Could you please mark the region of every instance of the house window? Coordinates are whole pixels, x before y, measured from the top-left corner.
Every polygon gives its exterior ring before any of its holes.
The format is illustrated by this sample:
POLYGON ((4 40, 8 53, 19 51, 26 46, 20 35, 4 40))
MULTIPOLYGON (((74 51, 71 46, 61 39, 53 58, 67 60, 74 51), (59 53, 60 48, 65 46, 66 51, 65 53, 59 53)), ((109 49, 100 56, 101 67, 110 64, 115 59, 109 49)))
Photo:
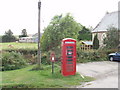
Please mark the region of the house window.
POLYGON ((106 34, 104 32, 102 35, 102 41, 106 36, 106 34))

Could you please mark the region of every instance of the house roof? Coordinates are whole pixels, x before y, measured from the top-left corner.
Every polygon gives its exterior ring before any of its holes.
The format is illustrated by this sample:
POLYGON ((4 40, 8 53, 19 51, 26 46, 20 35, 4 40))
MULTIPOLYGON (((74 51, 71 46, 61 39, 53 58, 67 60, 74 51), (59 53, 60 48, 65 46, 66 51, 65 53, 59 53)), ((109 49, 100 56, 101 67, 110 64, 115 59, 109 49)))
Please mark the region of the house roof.
POLYGON ((20 37, 20 39, 29 39, 34 37, 20 37))
POLYGON ((118 28, 118 13, 120 13, 120 11, 115 11, 117 12, 107 13, 105 15, 95 28, 94 28, 92 32, 94 33, 95 32, 106 32, 108 28, 112 26, 113 27, 118 28))
POLYGON ((83 41, 81 42, 87 45, 93 45, 93 42, 91 41, 83 41))
MULTIPOLYGON (((36 33, 31 36, 33 37, 38 37, 38 33, 36 33)), ((41 37, 43 33, 40 33, 40 35, 41 37)))

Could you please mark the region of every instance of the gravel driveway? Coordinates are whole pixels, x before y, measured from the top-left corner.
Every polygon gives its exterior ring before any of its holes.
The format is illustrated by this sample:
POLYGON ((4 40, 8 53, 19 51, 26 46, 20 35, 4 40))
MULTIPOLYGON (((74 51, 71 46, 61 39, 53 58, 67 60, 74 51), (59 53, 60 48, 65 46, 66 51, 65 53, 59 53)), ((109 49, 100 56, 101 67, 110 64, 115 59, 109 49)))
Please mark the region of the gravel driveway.
POLYGON ((83 75, 92 77, 96 78, 96 80, 91 82, 85 83, 81 84, 83 85, 77 86, 75 87, 78 88, 118 88, 118 62, 103 61, 101 62, 93 62, 82 64, 77 64, 77 72, 78 72, 83 75))

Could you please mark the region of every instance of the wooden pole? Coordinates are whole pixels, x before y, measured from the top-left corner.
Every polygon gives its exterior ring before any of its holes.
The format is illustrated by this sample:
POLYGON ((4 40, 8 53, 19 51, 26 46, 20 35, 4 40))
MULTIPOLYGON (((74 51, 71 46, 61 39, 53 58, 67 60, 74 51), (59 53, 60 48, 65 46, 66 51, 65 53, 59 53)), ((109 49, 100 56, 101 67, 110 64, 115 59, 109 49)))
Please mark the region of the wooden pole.
POLYGON ((40 69, 41 67, 41 56, 40 43, 40 15, 41 5, 41 1, 39 0, 38 5, 38 64, 40 69))

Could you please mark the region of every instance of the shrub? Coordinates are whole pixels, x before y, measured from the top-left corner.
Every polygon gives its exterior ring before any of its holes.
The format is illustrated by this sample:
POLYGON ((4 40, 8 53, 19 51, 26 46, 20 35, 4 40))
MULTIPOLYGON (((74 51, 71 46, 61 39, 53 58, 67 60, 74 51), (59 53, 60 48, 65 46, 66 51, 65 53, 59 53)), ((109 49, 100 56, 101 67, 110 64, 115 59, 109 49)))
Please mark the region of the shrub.
POLYGON ((25 55, 29 54, 33 54, 36 55, 37 53, 37 49, 24 48, 20 48, 22 49, 6 49, 3 51, 12 52, 17 52, 25 55))
MULTIPOLYGON (((32 64, 36 64, 37 62, 37 56, 38 58, 37 53, 37 49, 33 48, 35 49, 30 49, 26 48, 24 49, 20 48, 22 49, 6 49, 2 51, 9 52, 14 52, 23 54, 23 55, 27 60, 28 63, 32 64)), ((47 51, 49 52, 42 52, 41 55, 42 64, 50 64, 50 52, 52 51, 47 51)), ((56 55, 57 55, 57 54, 56 53, 56 55)))
POLYGON ((81 50, 77 51, 77 62, 83 63, 86 62, 99 61, 107 61, 108 59, 108 54, 118 51, 115 49, 111 49, 109 50, 95 50, 83 51, 79 51, 81 50))
POLYGON ((2 71, 9 70, 13 70, 22 68, 26 66, 27 65, 26 61, 20 53, 12 52, 3 52, 2 55, 2 71))
POLYGON ((99 47, 99 42, 97 34, 96 34, 93 41, 93 49, 98 49, 99 47))
POLYGON ((37 60, 37 49, 33 48, 20 48, 18 49, 12 48, 8 49, 4 49, 3 51, 8 52, 14 52, 22 54, 27 60, 28 63, 32 64, 36 64, 37 60))
POLYGON ((104 41, 103 41, 106 46, 105 47, 105 48, 110 49, 118 48, 116 47, 118 46, 120 42, 119 41, 119 33, 120 33, 118 29, 114 27, 111 26, 107 29, 106 36, 104 39, 104 41))

